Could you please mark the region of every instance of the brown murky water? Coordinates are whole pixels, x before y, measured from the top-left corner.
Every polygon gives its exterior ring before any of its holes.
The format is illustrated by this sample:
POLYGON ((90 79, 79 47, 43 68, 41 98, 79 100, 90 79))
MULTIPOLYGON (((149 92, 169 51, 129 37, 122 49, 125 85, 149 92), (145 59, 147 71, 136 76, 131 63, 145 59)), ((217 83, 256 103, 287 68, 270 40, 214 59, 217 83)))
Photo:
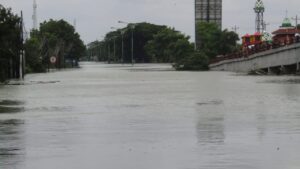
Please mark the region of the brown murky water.
POLYGON ((277 77, 241 76, 230 73, 218 72, 182 72, 170 71, 170 65, 137 65, 133 68, 119 65, 110 65, 91 63, 82 63, 82 69, 42 74, 28 75, 25 81, 18 85, 0 86, 0 169, 7 169, 158 169, 300 169, 300 77, 286 76, 277 77))

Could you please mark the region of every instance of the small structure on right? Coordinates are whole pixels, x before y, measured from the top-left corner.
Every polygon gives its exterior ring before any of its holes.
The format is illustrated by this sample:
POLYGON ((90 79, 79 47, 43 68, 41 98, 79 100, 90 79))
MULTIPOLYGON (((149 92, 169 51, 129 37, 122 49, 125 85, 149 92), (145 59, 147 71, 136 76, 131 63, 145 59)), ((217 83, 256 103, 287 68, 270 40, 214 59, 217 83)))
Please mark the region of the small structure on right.
POLYGON ((283 22, 279 29, 273 32, 272 34, 274 35, 273 38, 273 43, 276 43, 282 45, 286 44, 290 44, 294 42, 299 41, 299 38, 300 30, 296 28, 298 27, 292 25, 290 19, 287 17, 286 17, 283 22))

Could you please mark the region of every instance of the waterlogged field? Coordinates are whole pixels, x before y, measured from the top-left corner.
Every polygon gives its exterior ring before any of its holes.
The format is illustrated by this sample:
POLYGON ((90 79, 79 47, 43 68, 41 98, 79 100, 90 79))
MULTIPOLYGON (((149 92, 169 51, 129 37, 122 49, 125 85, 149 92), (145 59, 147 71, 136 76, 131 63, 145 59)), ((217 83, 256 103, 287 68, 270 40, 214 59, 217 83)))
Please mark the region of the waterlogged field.
POLYGON ((61 71, 45 74, 38 74, 28 75, 24 82, 15 82, 10 85, 0 86, 0 169, 7 169, 93 169, 97 168, 112 169, 265 169, 300 169, 300 77, 292 76, 242 76, 231 73, 217 72, 181 72, 173 71, 169 65, 137 65, 133 68, 129 65, 111 65, 91 63, 81 63, 81 69, 61 71))

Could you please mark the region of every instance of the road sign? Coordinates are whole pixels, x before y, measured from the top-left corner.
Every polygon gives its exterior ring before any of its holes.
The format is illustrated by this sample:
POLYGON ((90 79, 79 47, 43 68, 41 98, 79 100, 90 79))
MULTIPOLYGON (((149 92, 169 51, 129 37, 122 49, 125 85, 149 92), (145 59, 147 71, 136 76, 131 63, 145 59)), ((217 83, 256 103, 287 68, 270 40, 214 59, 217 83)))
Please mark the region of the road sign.
POLYGON ((56 63, 56 58, 57 57, 53 56, 51 58, 50 56, 50 61, 52 64, 56 63))

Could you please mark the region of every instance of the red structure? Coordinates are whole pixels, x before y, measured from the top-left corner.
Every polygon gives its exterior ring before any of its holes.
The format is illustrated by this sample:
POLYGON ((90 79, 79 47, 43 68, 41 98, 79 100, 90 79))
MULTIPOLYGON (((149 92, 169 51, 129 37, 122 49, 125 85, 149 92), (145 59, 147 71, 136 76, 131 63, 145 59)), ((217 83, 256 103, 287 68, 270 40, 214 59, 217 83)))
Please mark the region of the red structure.
POLYGON ((277 30, 272 33, 274 35, 273 38, 273 42, 281 45, 286 44, 290 44, 296 41, 297 36, 295 35, 299 34, 298 35, 300 34, 300 30, 293 26, 288 18, 285 18, 283 22, 281 27, 277 30))
POLYGON ((257 45, 262 43, 262 34, 258 32, 252 35, 247 34, 242 37, 242 43, 243 47, 248 47, 253 45, 257 45))

